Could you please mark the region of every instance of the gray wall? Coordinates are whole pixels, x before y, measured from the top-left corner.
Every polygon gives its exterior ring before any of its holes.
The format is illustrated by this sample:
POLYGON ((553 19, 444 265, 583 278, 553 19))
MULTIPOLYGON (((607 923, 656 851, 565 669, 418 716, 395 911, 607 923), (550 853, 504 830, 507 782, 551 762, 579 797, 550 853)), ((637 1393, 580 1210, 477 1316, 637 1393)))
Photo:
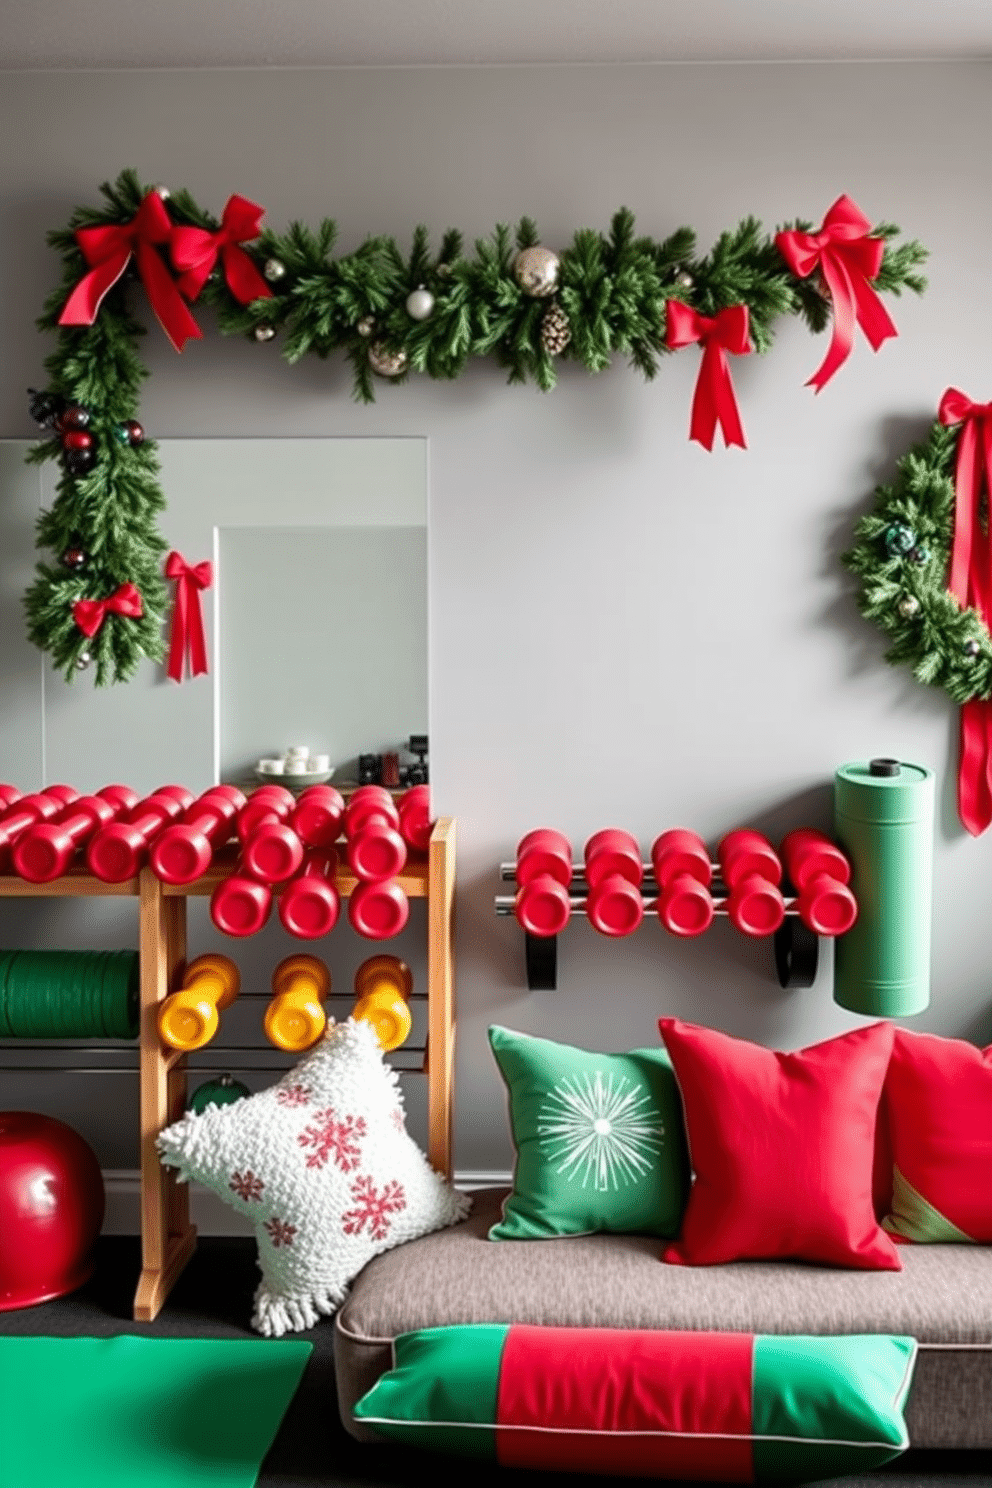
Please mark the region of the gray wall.
MULTIPOLYGON (((369 233, 460 226, 470 237, 528 212, 552 246, 626 202, 655 236, 688 221, 706 243, 749 211, 771 225, 797 215, 817 219, 841 191, 932 247, 931 292, 893 306, 901 337, 875 357, 860 342, 850 363, 818 399, 802 386, 824 351, 798 324, 783 325, 773 354, 733 366, 751 450, 707 453, 686 441, 697 354, 674 357, 650 386, 620 364, 596 379, 568 367, 554 395, 504 386, 495 367, 476 364, 458 384, 384 388, 373 410, 353 405, 344 364, 283 365, 277 348, 209 337, 177 359, 155 327, 145 347, 152 369, 141 416, 152 436, 427 436, 430 448, 430 724, 436 809, 460 818, 457 1163, 464 1169, 507 1165, 504 1100, 484 1038, 491 1020, 601 1048, 654 1043, 658 1014, 674 1013, 776 1046, 800 1046, 857 1022, 831 1004, 829 956, 812 991, 780 993, 767 950, 719 926, 698 944, 676 944, 652 926, 616 945, 577 925, 562 939, 559 992, 529 995, 521 984, 521 941, 512 922, 493 918, 496 865, 530 826, 553 823, 579 841, 600 825, 624 825, 646 841, 666 826, 688 824, 713 840, 734 825, 828 824, 831 773, 840 761, 887 752, 938 770, 933 1006, 915 1026, 990 1039, 986 944, 992 840, 967 840, 955 816, 956 716, 949 702, 883 665, 881 637, 859 619, 837 558, 874 485, 928 423, 947 383, 988 397, 990 70, 979 64, 912 64, 206 73, 5 75, 0 101, 4 138, 0 256, 4 356, 0 372, 0 435, 29 436, 22 388, 41 383, 47 343, 32 322, 58 271, 43 234, 129 162, 148 180, 187 186, 217 212, 233 190, 264 203, 273 224, 336 215, 346 249, 369 233)), ((39 906, 17 917, 17 932, 68 944, 93 931, 92 913, 39 906)), ((1 774, 34 785, 38 758, 34 723, 21 720, 0 741, 1 774)), ((90 1100, 83 1125, 109 1163, 128 1114, 90 1100)), ((22 1078, 13 1101, 71 1112, 77 1086, 22 1078)), ((329 952, 340 977, 361 954, 343 941, 329 952)), ((255 953, 269 966, 287 947, 269 931, 255 953)), ((4 624, 17 624, 4 584, 4 624)))

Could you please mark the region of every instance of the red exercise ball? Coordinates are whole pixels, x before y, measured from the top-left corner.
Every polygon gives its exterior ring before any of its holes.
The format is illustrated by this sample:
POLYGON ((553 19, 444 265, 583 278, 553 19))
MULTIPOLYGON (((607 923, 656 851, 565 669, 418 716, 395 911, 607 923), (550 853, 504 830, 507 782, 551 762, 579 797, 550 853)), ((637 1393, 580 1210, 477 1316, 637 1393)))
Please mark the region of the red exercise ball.
POLYGON ((94 1247, 103 1221, 105 1198, 100 1166, 90 1146, 69 1126, 48 1116, 24 1111, 0 1112, 0 1312, 31 1306, 74 1291, 89 1279, 95 1266, 94 1247))

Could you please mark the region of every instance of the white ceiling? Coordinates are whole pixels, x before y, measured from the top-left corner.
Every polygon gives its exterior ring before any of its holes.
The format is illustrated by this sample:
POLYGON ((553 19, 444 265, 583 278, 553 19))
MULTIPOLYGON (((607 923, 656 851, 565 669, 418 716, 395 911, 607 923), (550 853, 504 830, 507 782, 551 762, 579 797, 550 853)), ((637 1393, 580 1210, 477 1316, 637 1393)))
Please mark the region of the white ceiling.
POLYGON ((45 68, 67 69, 164 67, 343 66, 926 59, 992 57, 992 0, 543 0, 302 0, 3 0, 0 69, 45 68))

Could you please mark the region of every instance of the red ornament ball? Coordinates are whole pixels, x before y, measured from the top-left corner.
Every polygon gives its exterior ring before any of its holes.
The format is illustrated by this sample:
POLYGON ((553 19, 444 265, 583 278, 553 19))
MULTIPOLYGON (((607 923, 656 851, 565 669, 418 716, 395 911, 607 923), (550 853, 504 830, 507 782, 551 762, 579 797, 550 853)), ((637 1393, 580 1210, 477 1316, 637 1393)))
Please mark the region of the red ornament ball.
POLYGON ((58 417, 57 422, 58 427, 61 431, 74 430, 83 430, 89 425, 91 418, 90 411, 81 405, 69 405, 58 417))
POLYGON ((144 442, 145 436, 144 430, 142 426, 136 419, 126 420, 123 426, 126 433, 128 442, 131 447, 136 447, 140 445, 144 442))
POLYGON ((68 429, 63 436, 63 447, 68 450, 90 450, 93 445, 93 436, 84 429, 68 429))

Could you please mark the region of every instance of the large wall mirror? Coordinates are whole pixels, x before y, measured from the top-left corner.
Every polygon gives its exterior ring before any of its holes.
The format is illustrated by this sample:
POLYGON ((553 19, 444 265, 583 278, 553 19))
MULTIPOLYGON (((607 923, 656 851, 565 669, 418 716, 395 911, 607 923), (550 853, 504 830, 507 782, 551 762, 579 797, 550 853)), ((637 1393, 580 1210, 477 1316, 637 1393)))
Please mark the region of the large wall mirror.
POLYGON ((38 509, 53 500, 56 468, 23 466, 27 442, 12 441, 2 450, 5 543, 3 669, 5 755, 2 774, 27 786, 63 778, 85 791, 122 778, 144 792, 171 778, 198 790, 217 780, 251 780, 255 761, 300 743, 329 756, 336 780, 353 778, 358 754, 400 750, 411 734, 428 734, 427 447, 423 438, 345 439, 165 439, 158 443, 167 508, 160 525, 166 541, 192 563, 214 559, 216 585, 202 597, 211 673, 178 686, 147 663, 130 684, 97 690, 84 674, 67 685, 25 639, 19 601, 37 559, 32 540, 38 509))

